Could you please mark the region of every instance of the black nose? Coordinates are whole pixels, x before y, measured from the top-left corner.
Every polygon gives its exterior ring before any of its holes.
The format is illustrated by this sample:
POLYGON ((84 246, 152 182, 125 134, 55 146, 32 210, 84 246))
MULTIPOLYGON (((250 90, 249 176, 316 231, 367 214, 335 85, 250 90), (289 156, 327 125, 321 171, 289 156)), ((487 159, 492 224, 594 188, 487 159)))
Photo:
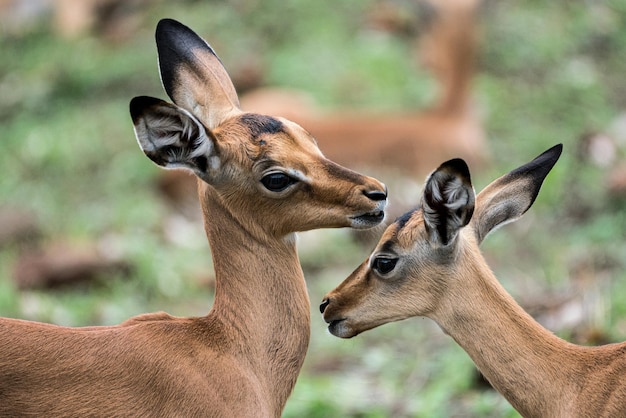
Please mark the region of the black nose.
POLYGON ((387 195, 386 191, 364 191, 363 193, 369 198, 372 200, 377 201, 385 200, 387 199, 387 195))
POLYGON ((329 299, 324 299, 326 300, 323 300, 319 307, 320 309, 320 313, 322 313, 323 314, 327 306, 329 305, 330 301, 329 299))

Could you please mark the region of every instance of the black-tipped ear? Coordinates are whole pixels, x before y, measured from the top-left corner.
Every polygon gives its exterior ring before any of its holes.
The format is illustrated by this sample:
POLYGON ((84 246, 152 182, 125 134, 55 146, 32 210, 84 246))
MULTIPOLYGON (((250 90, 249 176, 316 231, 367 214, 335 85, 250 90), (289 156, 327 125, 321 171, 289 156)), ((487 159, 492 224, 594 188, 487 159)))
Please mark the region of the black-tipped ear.
POLYGON ((562 154, 563 146, 562 144, 557 144, 544 152, 528 163, 512 171, 504 177, 511 179, 518 177, 526 177, 531 178, 534 186, 532 192, 532 199, 531 204, 533 203, 537 196, 544 179, 554 166, 562 154))
POLYGON ((206 42, 187 26, 173 19, 163 19, 158 22, 155 34, 159 63, 159 67, 161 74, 161 79, 164 88, 169 97, 175 102, 174 89, 178 82, 179 67, 184 63, 187 65, 198 65, 197 51, 203 51, 214 56, 219 62, 219 59, 213 49, 206 42))
POLYGON ((425 222, 431 241, 445 246, 452 242, 461 228, 468 224, 473 214, 475 197, 471 181, 469 168, 463 159, 454 159, 444 163, 430 175, 425 186, 422 201, 425 222))
POLYGON ((562 144, 558 144, 543 153, 528 163, 499 178, 487 186, 477 197, 476 213, 473 222, 478 243, 482 242, 487 234, 499 226, 516 220, 524 214, 533 204, 547 175, 557 162, 562 152, 562 144))
POLYGON ((234 86, 219 58, 209 44, 188 27, 172 19, 163 19, 158 23, 155 34, 159 60, 159 66, 162 83, 168 95, 176 105, 191 112, 205 124, 209 129, 213 129, 229 116, 235 113, 240 113, 238 97, 234 86))

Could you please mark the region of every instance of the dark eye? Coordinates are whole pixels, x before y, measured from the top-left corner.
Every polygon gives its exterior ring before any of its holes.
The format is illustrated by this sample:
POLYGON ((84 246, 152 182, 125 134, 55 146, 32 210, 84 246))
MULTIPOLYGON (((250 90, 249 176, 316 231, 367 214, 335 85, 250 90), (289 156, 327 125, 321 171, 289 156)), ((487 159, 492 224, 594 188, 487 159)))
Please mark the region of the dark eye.
POLYGON ((266 175, 261 180, 261 181, 265 188, 273 192, 279 192, 285 190, 289 186, 297 181, 291 177, 283 173, 277 172, 266 175))
POLYGON ((395 267, 398 259, 393 258, 389 258, 379 257, 374 260, 372 264, 372 268, 380 274, 383 275, 391 272, 395 267))

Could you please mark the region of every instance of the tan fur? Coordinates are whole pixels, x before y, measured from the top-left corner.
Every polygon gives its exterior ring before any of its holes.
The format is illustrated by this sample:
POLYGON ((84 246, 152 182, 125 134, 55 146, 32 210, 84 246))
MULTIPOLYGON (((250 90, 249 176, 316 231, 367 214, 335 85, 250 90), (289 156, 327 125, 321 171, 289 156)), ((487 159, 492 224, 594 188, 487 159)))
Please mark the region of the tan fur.
POLYGON ((500 222, 507 222, 519 216, 532 204, 533 188, 538 191, 538 176, 518 171, 513 175, 504 176, 490 184, 476 199, 475 212, 468 226, 461 229, 452 244, 444 246, 434 240, 424 221, 424 212, 420 209, 411 214, 410 218, 397 221, 388 227, 371 256, 341 284, 327 295, 321 309, 332 333, 340 337, 348 338, 385 323, 415 316, 430 317, 467 352, 490 383, 525 417, 626 417, 626 343, 592 347, 577 346, 557 337, 540 325, 518 305, 499 283, 487 264, 478 247, 485 235, 500 222), (384 276, 372 267, 372 263, 380 256, 397 258, 396 267, 384 276))
MULTIPOLYGON (((72 328, 0 317, 0 416, 92 416, 115 417, 144 416, 191 417, 279 417, 304 361, 310 334, 310 304, 296 249, 295 232, 317 228, 373 226, 380 221, 360 221, 353 218, 385 209, 385 186, 374 179, 352 172, 325 159, 306 130, 282 118, 279 132, 259 131, 254 139, 242 116, 260 119, 261 115, 247 115, 238 109, 234 89, 216 56, 206 47, 178 66, 180 73, 174 75, 176 103, 188 111, 150 97, 130 102, 137 136, 145 153, 161 165, 189 167, 208 182, 198 181, 205 228, 213 256, 216 280, 215 303, 207 316, 180 319, 162 312, 137 316, 115 326, 72 328), (271 193, 260 184, 268 163, 285 171, 296 170, 306 177, 283 192, 271 193), (182 148, 191 133, 204 142, 190 153, 182 148), (197 160, 182 160, 188 155, 208 158, 208 170, 200 172, 197 160), (192 74, 185 69, 198 61, 204 63, 192 74), (209 131, 201 136, 199 120, 209 131), (172 152, 172 144, 183 144, 177 152, 172 152), (201 150, 207 155, 196 155, 201 150)), ((180 32, 192 38, 178 23, 163 24, 176 37, 180 32)))

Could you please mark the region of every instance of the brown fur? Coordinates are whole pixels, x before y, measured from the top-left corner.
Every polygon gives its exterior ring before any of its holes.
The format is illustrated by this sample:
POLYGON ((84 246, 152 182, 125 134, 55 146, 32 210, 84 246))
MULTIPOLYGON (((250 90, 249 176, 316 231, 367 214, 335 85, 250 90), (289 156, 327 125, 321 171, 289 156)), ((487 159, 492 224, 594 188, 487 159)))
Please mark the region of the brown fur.
POLYGON ((284 118, 252 129, 250 123, 268 121, 264 116, 245 114, 237 107, 238 101, 227 74, 212 51, 187 28, 175 21, 162 21, 157 30, 157 44, 172 56, 159 56, 163 80, 176 105, 147 97, 134 98, 130 105, 137 137, 146 155, 164 167, 182 167, 197 173, 205 229, 213 255, 216 280, 215 303, 207 316, 180 319, 162 312, 140 315, 115 326, 72 328, 0 317, 0 416, 62 416, 279 417, 294 385, 306 353, 310 335, 309 300, 297 254, 295 232, 317 228, 374 226, 383 219, 357 218, 385 209, 385 186, 374 179, 347 170, 325 159, 305 130, 284 118), (268 168, 304 177, 282 192, 271 192, 260 183, 268 168), (201 47, 185 49, 189 44, 201 47))
MULTIPOLYGON (((490 230, 503 223, 517 219, 531 206, 545 176, 556 161, 561 150, 555 147, 532 162, 493 182, 476 197, 475 209, 472 202, 454 201, 469 211, 464 219, 456 220, 456 209, 445 215, 425 220, 430 215, 421 208, 389 226, 371 256, 349 277, 326 296, 321 308, 332 334, 347 338, 385 323, 415 316, 430 317, 467 352, 490 383, 525 417, 614 417, 626 415, 626 342, 596 347, 577 346, 557 337, 540 325, 518 305, 499 283, 477 247, 490 230), (457 233, 447 246, 428 225, 433 223, 444 223, 457 233), (380 257, 397 260, 394 269, 384 274, 373 267, 380 257)), ((450 189, 452 183, 440 182, 432 175, 425 189, 434 187, 439 193, 450 189)), ((435 198, 425 203, 443 210, 442 201, 435 198)), ((469 182, 464 189, 473 193, 469 182)), ((457 179, 470 181, 459 173, 457 179)))

